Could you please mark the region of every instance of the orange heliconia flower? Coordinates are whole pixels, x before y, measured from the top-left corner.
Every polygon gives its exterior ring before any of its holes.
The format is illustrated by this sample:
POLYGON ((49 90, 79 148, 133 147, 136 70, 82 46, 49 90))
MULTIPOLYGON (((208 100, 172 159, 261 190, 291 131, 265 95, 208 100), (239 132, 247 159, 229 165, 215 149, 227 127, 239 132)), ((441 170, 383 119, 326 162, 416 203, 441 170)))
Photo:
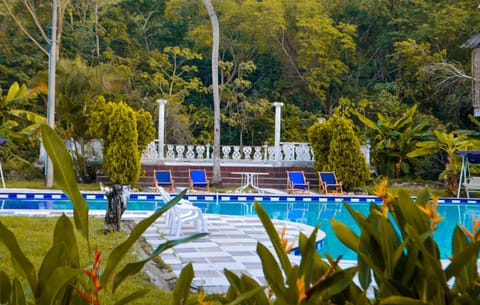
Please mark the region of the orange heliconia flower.
POLYGON ((288 244, 288 240, 286 237, 285 239, 286 227, 285 225, 280 233, 279 231, 279 234, 281 242, 283 248, 287 254, 291 251, 294 245, 294 243, 292 243, 288 244))
POLYGON ((82 298, 86 299, 90 303, 94 305, 99 305, 98 293, 102 288, 99 277, 100 273, 101 252, 95 247, 95 257, 93 267, 90 269, 84 269, 85 274, 89 277, 93 284, 93 292, 87 293, 74 286, 73 287, 82 298))
POLYGON ((201 305, 210 305, 211 303, 212 302, 208 302, 204 301, 205 296, 205 292, 202 290, 200 290, 197 295, 198 304, 201 305))
POLYGON ((387 186, 388 180, 387 178, 383 178, 382 180, 377 186, 373 194, 383 199, 381 210, 382 208, 382 214, 384 217, 388 217, 389 206, 392 202, 393 201, 392 196, 392 194, 388 193, 387 190, 387 186))
POLYGON ((419 206, 419 209, 426 215, 430 218, 431 224, 431 231, 434 232, 436 228, 436 225, 442 221, 444 217, 440 217, 438 211, 437 206, 438 208, 438 201, 439 197, 437 196, 432 195, 432 201, 428 201, 425 205, 424 207, 419 206))
POLYGON ((297 279, 296 284, 297 284, 298 294, 298 303, 296 304, 299 304, 304 300, 307 298, 306 290, 305 287, 304 276, 300 277, 302 278, 297 279))
POLYGON ((463 224, 460 225, 460 227, 465 234, 469 237, 472 242, 480 239, 480 235, 478 238, 475 238, 475 236, 479 229, 480 225, 480 218, 479 216, 476 220, 475 217, 475 213, 473 213, 472 216, 472 222, 473 228, 472 232, 465 228, 463 224))

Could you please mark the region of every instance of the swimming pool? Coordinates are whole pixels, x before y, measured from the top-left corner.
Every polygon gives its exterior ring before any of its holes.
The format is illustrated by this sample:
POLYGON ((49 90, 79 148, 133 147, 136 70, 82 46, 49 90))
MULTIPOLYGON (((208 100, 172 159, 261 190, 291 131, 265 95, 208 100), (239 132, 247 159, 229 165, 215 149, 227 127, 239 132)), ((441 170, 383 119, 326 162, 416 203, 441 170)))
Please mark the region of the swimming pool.
MULTIPOLYGON (((356 259, 354 253, 340 243, 331 229, 329 219, 334 218, 350 226, 357 233, 358 229, 347 210, 343 205, 344 201, 348 202, 358 211, 367 215, 371 201, 380 204, 380 198, 373 196, 363 196, 355 197, 341 196, 257 195, 221 194, 190 194, 184 197, 208 213, 216 214, 248 216, 255 217, 253 206, 253 200, 259 201, 272 219, 296 221, 314 226, 318 224, 321 230, 325 232, 327 237, 320 252, 327 252, 333 256, 343 255, 343 259, 356 259)), ((451 236, 456 225, 460 223, 472 231, 471 215, 480 215, 480 199, 448 198, 441 198, 439 202, 438 212, 445 218, 438 226, 434 236, 439 246, 443 258, 449 258, 451 251, 451 236)), ((0 192, 0 209, 42 209, 71 210, 72 206, 65 195, 59 192, 0 192)), ((126 210, 133 211, 152 211, 163 205, 161 195, 153 193, 132 193, 126 210)), ((104 193, 90 193, 83 195, 92 210, 105 210, 107 205, 104 193)))

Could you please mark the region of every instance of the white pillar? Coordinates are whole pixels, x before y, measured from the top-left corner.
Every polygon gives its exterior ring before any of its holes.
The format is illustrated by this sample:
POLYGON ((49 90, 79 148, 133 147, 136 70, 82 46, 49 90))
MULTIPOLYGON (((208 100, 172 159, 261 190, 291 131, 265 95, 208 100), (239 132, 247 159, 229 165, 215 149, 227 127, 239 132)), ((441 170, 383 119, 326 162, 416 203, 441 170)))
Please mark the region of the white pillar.
POLYGON ((159 105, 159 109, 158 126, 158 147, 159 159, 163 160, 164 158, 164 148, 165 142, 164 144, 165 138, 164 140, 165 126, 165 105, 166 105, 168 101, 163 99, 159 99, 156 101, 159 105))
POLYGON ((276 161, 280 161, 280 146, 281 126, 281 107, 285 104, 281 102, 274 102, 273 104, 275 107, 275 134, 274 139, 275 155, 275 159, 276 161))

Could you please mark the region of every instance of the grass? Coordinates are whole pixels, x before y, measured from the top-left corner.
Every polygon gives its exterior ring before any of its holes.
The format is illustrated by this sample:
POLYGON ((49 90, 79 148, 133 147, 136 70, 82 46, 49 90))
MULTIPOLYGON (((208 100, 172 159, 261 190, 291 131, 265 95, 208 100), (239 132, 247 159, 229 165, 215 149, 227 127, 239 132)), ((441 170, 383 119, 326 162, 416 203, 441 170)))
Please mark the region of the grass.
MULTIPOLYGON (((31 180, 23 180, 19 181, 7 180, 5 181, 7 189, 8 188, 15 188, 40 189, 61 189, 55 185, 51 188, 47 188, 45 185, 45 180, 43 179, 33 179, 31 180)), ((90 183, 92 184, 78 184, 79 189, 83 191, 100 191, 100 187, 99 184, 95 183, 90 183)))
MULTIPOLYGON (((23 252, 35 267, 38 272, 42 261, 48 250, 51 248, 53 240, 53 232, 57 217, 26 217, 8 216, 1 219, 2 223, 15 234, 17 240, 23 252)), ((146 296, 128 304, 170 304, 172 296, 170 292, 164 291, 153 286, 150 282, 148 276, 141 272, 129 279, 119 287, 113 296, 110 292, 110 288, 100 290, 101 304, 112 304, 121 298, 135 291, 147 288, 151 290, 146 296)), ((82 266, 89 266, 93 260, 93 250, 96 246, 102 252, 103 263, 102 266, 105 267, 106 260, 112 249, 127 238, 127 232, 114 232, 107 235, 103 234, 103 219, 99 218, 90 218, 90 233, 91 251, 89 251, 85 240, 79 235, 77 235, 77 241, 80 251, 80 258, 82 266)), ((1 242, 0 245, 0 269, 8 274, 10 278, 15 277, 22 278, 13 268, 9 253, 1 242)), ((129 255, 120 266, 124 266, 125 263, 138 260, 136 252, 131 251, 129 255)))

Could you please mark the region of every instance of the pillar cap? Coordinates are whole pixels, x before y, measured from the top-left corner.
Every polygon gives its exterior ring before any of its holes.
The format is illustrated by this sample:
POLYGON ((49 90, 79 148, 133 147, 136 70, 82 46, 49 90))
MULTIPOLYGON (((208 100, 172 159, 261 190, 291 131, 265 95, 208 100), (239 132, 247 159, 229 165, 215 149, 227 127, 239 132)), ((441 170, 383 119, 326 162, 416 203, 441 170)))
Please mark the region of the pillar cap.
POLYGON ((276 107, 280 107, 284 106, 284 103, 282 102, 275 102, 272 104, 276 107))
POLYGON ((163 99, 158 99, 155 101, 159 104, 166 104, 168 101, 169 100, 163 99))

